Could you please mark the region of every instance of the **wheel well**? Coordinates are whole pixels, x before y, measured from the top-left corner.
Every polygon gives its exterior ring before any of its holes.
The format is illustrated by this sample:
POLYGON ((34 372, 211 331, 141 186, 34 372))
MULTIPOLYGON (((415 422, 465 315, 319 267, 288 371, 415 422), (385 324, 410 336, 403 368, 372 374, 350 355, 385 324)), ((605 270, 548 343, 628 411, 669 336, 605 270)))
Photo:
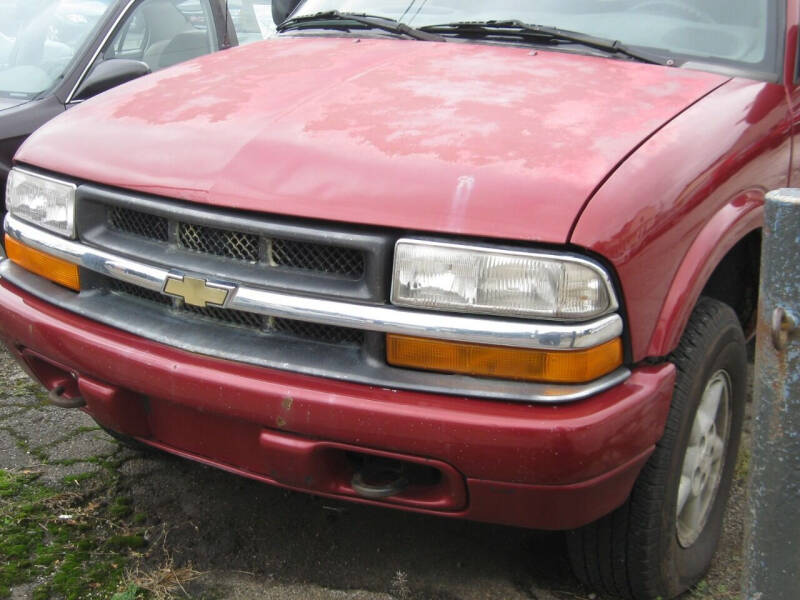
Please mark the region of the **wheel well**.
POLYGON ((747 235, 732 248, 715 269, 701 294, 714 298, 731 306, 737 314, 747 339, 755 333, 755 326, 758 297, 761 243, 761 229, 747 235))

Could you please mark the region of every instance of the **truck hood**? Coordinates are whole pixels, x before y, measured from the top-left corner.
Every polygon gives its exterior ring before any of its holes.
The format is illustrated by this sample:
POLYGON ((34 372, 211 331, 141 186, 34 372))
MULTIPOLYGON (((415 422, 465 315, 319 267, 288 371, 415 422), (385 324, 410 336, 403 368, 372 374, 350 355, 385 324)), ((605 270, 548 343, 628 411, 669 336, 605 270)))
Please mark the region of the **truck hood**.
POLYGON ((616 60, 516 47, 353 38, 282 38, 214 54, 124 85, 58 117, 35 133, 16 156, 18 161, 90 181, 183 200, 247 210, 417 230, 563 243, 585 202, 600 183, 634 148, 678 113, 725 81, 721 76, 616 60))

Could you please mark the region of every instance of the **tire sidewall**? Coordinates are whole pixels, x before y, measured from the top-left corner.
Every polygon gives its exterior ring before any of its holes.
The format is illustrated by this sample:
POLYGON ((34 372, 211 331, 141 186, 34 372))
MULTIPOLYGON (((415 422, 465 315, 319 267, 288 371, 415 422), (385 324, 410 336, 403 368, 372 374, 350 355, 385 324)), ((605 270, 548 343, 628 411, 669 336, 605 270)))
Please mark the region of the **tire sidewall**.
POLYGON ((665 488, 665 499, 662 524, 665 535, 662 550, 663 561, 661 571, 665 586, 672 596, 697 583, 705 573, 715 552, 721 533, 724 514, 734 474, 744 413, 746 386, 746 355, 741 331, 736 323, 719 331, 704 349, 702 361, 693 369, 678 373, 678 378, 688 378, 687 394, 682 394, 676 385, 676 396, 673 400, 673 410, 681 410, 679 432, 672 450, 667 484, 665 488), (706 524, 698 539, 688 548, 682 547, 677 538, 676 515, 678 490, 685 452, 688 445, 694 419, 708 381, 719 370, 727 371, 731 382, 730 415, 730 427, 723 460, 723 466, 719 486, 706 524))

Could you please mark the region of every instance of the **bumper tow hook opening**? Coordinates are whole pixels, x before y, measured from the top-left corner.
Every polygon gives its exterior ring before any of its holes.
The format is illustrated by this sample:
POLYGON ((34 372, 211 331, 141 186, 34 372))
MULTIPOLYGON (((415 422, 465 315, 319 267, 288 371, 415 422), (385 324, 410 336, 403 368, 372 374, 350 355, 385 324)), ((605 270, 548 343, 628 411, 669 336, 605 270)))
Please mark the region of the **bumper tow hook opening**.
POLYGON ((403 492, 409 486, 409 480, 405 473, 402 465, 397 465, 378 462, 367 464, 353 475, 351 485, 356 494, 366 499, 382 499, 395 496, 403 492))
POLYGON ((85 406, 86 402, 84 398, 80 396, 76 396, 71 398, 65 398, 63 395, 66 388, 62 385, 58 385, 48 393, 48 400, 50 404, 62 408, 79 408, 85 406))

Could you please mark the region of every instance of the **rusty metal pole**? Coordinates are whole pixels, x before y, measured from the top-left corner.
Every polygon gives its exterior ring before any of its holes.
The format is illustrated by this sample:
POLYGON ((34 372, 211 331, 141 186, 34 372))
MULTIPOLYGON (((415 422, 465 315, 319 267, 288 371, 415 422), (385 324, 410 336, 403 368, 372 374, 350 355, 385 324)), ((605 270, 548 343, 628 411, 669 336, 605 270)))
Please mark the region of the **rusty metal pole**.
POLYGON ((750 477, 748 488, 749 511, 746 527, 743 597, 747 600, 795 600, 800 597, 800 329, 800 189, 772 191, 767 198, 761 264, 761 276, 755 368, 753 438, 750 477))

